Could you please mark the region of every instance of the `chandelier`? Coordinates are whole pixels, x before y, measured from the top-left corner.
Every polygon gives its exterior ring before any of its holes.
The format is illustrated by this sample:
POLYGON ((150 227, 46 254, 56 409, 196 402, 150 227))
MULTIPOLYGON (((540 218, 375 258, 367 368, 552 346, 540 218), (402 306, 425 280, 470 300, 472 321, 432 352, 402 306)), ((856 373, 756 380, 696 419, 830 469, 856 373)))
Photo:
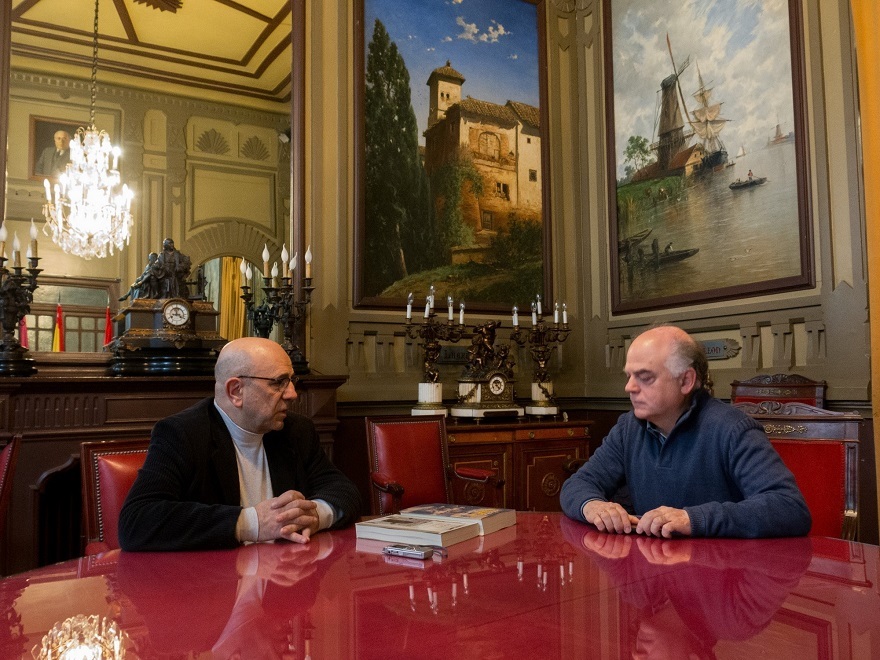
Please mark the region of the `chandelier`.
POLYGON ((121 180, 118 169, 119 147, 114 148, 107 132, 95 127, 96 82, 98 61, 98 0, 95 6, 90 108, 90 124, 88 128, 80 127, 70 141, 70 160, 53 187, 48 179, 44 180, 46 199, 43 209, 47 227, 52 230, 52 240, 65 252, 88 259, 95 257, 102 258, 128 243, 132 223, 131 204, 133 193, 121 180))

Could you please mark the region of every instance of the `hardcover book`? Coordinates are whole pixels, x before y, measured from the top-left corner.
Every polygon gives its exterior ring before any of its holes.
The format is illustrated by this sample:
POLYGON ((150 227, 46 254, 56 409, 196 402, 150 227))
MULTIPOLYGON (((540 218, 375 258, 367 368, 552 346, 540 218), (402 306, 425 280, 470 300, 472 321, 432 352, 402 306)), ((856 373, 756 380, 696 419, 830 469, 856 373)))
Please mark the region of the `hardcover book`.
POLYGON ((499 530, 516 524, 516 513, 514 509, 496 508, 446 504, 427 504, 407 508, 401 511, 401 515, 437 520, 460 521, 470 521, 479 524, 479 535, 490 534, 499 530))
POLYGON ((476 537, 480 532, 478 525, 473 520, 443 520, 401 515, 391 515, 356 523, 356 537, 360 539, 372 539, 394 543, 402 543, 422 545, 447 546, 476 537))

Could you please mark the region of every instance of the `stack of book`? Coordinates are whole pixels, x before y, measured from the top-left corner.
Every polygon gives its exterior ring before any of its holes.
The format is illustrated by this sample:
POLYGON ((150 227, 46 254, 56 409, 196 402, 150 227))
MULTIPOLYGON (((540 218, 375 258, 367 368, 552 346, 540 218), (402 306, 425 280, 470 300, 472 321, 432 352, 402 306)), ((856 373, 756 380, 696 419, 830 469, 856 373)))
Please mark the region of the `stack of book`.
POLYGON ((516 515, 514 509, 504 509, 444 504, 427 504, 403 509, 398 515, 391 515, 356 523, 356 538, 361 539, 370 539, 392 543, 400 543, 446 547, 479 536, 492 533, 516 524, 516 515))

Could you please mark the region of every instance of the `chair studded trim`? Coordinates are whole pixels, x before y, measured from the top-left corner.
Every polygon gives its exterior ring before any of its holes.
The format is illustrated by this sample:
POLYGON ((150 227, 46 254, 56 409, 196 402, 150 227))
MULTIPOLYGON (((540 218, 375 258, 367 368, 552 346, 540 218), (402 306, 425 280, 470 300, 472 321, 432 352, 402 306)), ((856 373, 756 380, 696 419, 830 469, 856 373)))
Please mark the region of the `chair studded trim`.
POLYGON ((137 455, 146 456, 146 450, 128 450, 126 451, 118 451, 96 452, 93 456, 93 461, 92 468, 95 486, 97 519, 98 527, 98 540, 105 541, 105 516, 102 490, 101 459, 106 457, 131 456, 137 455))

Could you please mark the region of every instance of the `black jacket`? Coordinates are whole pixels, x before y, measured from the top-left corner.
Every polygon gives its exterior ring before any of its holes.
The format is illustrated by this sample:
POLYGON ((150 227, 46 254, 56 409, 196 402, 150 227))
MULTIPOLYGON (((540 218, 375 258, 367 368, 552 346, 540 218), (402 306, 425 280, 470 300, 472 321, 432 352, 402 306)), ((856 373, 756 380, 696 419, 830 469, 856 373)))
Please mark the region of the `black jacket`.
MULTIPOLYGON (((154 427, 146 460, 122 508, 119 524, 119 539, 122 549, 149 551, 236 547, 235 527, 241 511, 237 462, 232 439, 211 397, 207 398, 184 411, 159 421, 154 427)), ((281 430, 267 433, 263 439, 275 497, 290 489, 301 491, 307 499, 323 499, 343 514, 333 527, 347 526, 360 516, 361 500, 357 488, 330 461, 320 446, 317 432, 311 420, 303 416, 290 413, 281 430)))

